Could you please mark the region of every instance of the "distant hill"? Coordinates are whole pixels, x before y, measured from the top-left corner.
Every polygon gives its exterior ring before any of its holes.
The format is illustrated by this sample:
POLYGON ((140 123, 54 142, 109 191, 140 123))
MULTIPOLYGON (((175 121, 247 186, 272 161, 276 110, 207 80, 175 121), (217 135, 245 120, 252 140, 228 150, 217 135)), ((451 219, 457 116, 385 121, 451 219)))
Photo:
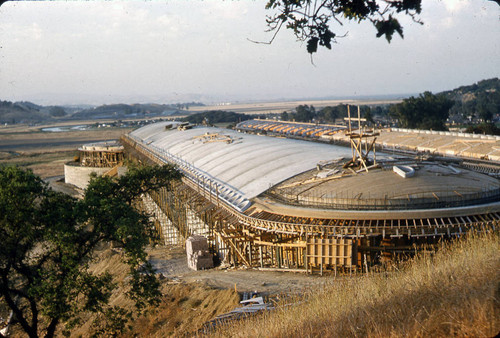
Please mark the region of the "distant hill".
POLYGON ((500 80, 497 78, 493 78, 480 81, 474 84, 466 86, 462 86, 452 90, 439 93, 444 95, 449 99, 453 100, 455 103, 450 110, 450 117, 457 122, 469 121, 479 119, 485 121, 489 121, 497 119, 500 114, 500 80))
POLYGON ((17 123, 39 123, 59 119, 90 120, 92 119, 146 117, 176 115, 183 114, 181 115, 191 114, 188 110, 190 106, 203 106, 203 104, 196 102, 169 104, 134 104, 130 105, 126 104, 120 104, 104 105, 96 107, 66 106, 43 106, 27 101, 18 102, 0 101, 0 123, 16 124, 17 123))
POLYGON ((104 105, 89 109, 85 109, 72 115, 72 118, 77 119, 91 119, 114 118, 127 118, 136 117, 159 116, 164 116, 184 114, 189 114, 188 109, 190 105, 202 105, 201 103, 192 103, 172 104, 168 105, 164 104, 134 104, 130 105, 126 104, 118 104, 104 105))
POLYGON ((46 122, 54 119, 65 118, 72 112, 72 108, 68 108, 59 106, 41 106, 31 102, 25 101, 18 102, 0 101, 0 123, 16 124, 17 123, 37 123, 46 122))
POLYGON ((39 111, 44 107, 28 101, 21 101, 19 102, 15 102, 14 105, 21 107, 28 110, 32 110, 35 111, 35 110, 39 111))
POLYGON ((43 113, 39 110, 41 107, 29 102, 23 102, 15 103, 8 101, 0 101, 0 123, 4 124, 5 123, 11 124, 20 123, 29 123, 40 122, 50 118, 48 115, 43 113))
POLYGON ((458 87, 458 88, 440 93, 448 96, 448 98, 453 99, 468 101, 474 98, 475 95, 482 92, 491 92, 500 91, 500 79, 496 78, 493 78, 480 81, 471 85, 463 86, 458 87))
MULTIPOLYGON (((204 104, 196 102, 169 104, 112 104, 95 107, 69 106, 43 106, 27 101, 18 102, 0 101, 0 123, 36 123, 58 119, 90 120, 97 119, 145 118, 159 116, 186 115, 196 115, 191 122, 199 123, 206 118, 211 123, 242 121, 246 117, 223 115, 215 111, 205 113, 205 115, 193 114, 188 110, 190 106, 204 106, 204 104)), ((486 121, 500 122, 500 81, 497 77, 480 81, 471 85, 462 86, 455 89, 439 93, 454 101, 454 104, 450 110, 450 121, 460 124, 476 124, 486 121)), ((388 112, 388 107, 376 107, 377 111, 372 112, 376 115, 385 116, 388 112)))

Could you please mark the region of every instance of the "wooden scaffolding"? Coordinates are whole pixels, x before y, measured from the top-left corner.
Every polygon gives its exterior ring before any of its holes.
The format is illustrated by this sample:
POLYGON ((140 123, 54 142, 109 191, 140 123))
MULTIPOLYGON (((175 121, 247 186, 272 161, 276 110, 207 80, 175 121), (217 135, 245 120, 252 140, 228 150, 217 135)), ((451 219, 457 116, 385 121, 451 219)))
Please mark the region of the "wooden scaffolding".
MULTIPOLYGON (((181 236, 185 239, 197 231, 197 226, 193 226, 189 220, 190 214, 202 221, 204 234, 208 239, 212 253, 219 261, 238 266, 242 265, 264 269, 282 269, 290 271, 332 270, 349 271, 364 269, 388 259, 394 259, 427 248, 427 245, 437 243, 441 238, 459 235, 473 228, 485 230, 497 227, 500 222, 500 214, 495 212, 467 216, 418 218, 412 219, 359 219, 313 218, 277 214, 251 207, 243 213, 232 208, 219 199, 217 195, 202 188, 195 182, 186 177, 172 185, 170 190, 163 188, 149 195, 176 228, 181 236)), ((161 164, 165 162, 142 145, 127 137, 123 137, 122 142, 128 155, 138 161, 161 164)), ((358 156, 368 154, 357 145, 358 156)))

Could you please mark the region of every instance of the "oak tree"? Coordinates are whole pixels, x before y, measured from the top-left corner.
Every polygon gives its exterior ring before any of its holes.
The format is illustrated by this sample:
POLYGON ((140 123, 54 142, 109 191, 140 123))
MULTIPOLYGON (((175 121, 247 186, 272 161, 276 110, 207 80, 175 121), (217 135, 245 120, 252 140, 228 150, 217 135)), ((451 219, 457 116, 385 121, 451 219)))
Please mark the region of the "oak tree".
POLYGON ((449 115, 450 108, 453 106, 453 101, 447 98, 443 95, 435 95, 430 92, 425 92, 417 97, 411 97, 403 100, 401 103, 391 106, 390 113, 393 117, 398 119, 400 127, 416 129, 437 130, 447 130, 445 123, 449 115))
POLYGON ((152 266, 148 263, 145 248, 155 234, 148 216, 134 207, 137 198, 143 193, 162 187, 169 188, 172 181, 180 179, 181 175, 173 166, 133 168, 123 177, 116 179, 108 177, 93 177, 82 200, 77 200, 69 196, 52 190, 38 177, 31 172, 14 167, 0 167, 0 301, 12 310, 19 325, 29 337, 53 336, 59 324, 64 323, 67 330, 77 323, 82 313, 96 313, 109 320, 109 326, 104 326, 104 331, 115 333, 121 332, 132 313, 131 309, 113 307, 108 304, 112 291, 116 286, 110 273, 95 274, 88 268, 100 244, 112 241, 122 248, 124 260, 130 268, 127 296, 134 301, 138 310, 142 310, 149 304, 155 304, 159 299, 159 284, 152 266))

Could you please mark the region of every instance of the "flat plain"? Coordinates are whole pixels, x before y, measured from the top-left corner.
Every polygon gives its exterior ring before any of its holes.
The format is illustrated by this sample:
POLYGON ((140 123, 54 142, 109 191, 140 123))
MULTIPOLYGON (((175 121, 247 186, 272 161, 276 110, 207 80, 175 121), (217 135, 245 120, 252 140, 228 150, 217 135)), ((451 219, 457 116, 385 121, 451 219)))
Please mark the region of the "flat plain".
MULTIPOLYGON (((83 144, 115 139, 119 139, 121 135, 129 132, 133 128, 116 128, 112 127, 96 128, 92 128, 88 130, 74 130, 57 132, 43 131, 42 129, 54 127, 69 126, 68 122, 47 125, 31 126, 24 125, 0 126, 0 165, 15 165, 33 170, 34 173, 44 178, 64 175, 64 163, 72 160, 77 153, 77 148, 83 144)), ((71 122, 71 125, 77 125, 92 124, 96 121, 89 122, 87 121, 71 122)))
POLYGON ((278 114, 284 111, 290 111, 300 105, 312 105, 317 109, 329 106, 336 106, 341 104, 358 105, 375 105, 397 103, 401 102, 401 99, 385 100, 366 100, 341 99, 337 100, 304 100, 288 101, 266 102, 238 103, 222 103, 217 105, 201 106, 194 106, 189 108, 189 111, 194 112, 198 112, 214 110, 225 110, 245 114, 259 114, 263 113, 278 114))

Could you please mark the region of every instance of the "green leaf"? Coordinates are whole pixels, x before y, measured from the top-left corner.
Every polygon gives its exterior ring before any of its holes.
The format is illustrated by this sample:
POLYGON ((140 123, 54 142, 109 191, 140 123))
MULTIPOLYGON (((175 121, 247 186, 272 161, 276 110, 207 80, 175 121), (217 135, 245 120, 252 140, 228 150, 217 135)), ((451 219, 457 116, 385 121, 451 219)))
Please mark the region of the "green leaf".
POLYGON ((400 38, 404 38, 403 33, 402 27, 399 23, 398 20, 389 15, 389 18, 386 20, 376 21, 375 26, 377 30, 377 37, 382 37, 380 36, 385 35, 386 38, 389 43, 391 42, 394 32, 396 32, 402 37, 400 38))
POLYGON ((311 54, 316 52, 317 50, 319 39, 320 38, 315 37, 311 37, 307 42, 307 52, 311 54))

